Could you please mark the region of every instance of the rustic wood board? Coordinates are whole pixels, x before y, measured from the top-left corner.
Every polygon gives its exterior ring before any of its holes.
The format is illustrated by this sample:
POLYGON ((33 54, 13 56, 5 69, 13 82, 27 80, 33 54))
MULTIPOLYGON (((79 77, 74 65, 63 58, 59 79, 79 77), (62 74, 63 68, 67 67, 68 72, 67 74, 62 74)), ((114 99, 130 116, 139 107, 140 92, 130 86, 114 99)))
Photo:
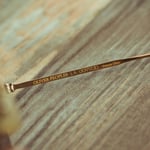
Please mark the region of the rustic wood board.
MULTIPOLYGON (((150 109, 150 58, 142 60, 133 62, 112 68, 68 79, 52 82, 48 84, 24 89, 15 93, 17 104, 20 108, 23 120, 23 126, 17 133, 12 136, 12 141, 16 144, 20 144, 28 147, 32 150, 80 150, 141 150, 150 150, 150 121, 149 117, 150 109)), ((1 25, 0 29, 1 43, 0 49, 1 55, 0 68, 1 66, 1 78, 5 81, 16 81, 14 82, 24 81, 28 79, 41 77, 60 72, 74 69, 99 63, 114 59, 126 57, 150 52, 150 0, 125 0, 127 1, 117 0, 112 2, 103 10, 103 1, 99 0, 93 2, 92 0, 74 1, 68 0, 68 4, 73 3, 70 7, 64 3, 60 1, 56 5, 56 1, 37 1, 31 0, 22 5, 22 3, 12 3, 14 9, 21 7, 12 16, 13 8, 9 12, 1 14, 1 25), (70 11, 72 15, 66 19, 65 16, 70 11), (59 16, 62 23, 56 23, 59 16), (50 29, 46 29, 48 21, 50 24, 50 29), (52 6, 56 12, 50 12, 52 6), (44 12, 39 8, 44 7, 44 12), (75 12, 78 8, 78 13, 75 12)), ((6 11, 3 7, 2 11, 6 11)))
POLYGON ((108 4, 110 0, 102 1, 104 0, 98 0, 94 2, 91 0, 76 0, 75 2, 72 0, 67 0, 63 1, 59 0, 53 1, 55 0, 39 0, 38 2, 34 0, 30 0, 26 2, 17 0, 11 2, 3 0, 0 4, 1 11, 0 18, 1 27, 0 25, 1 41, 0 49, 1 55, 1 62, 0 67, 3 68, 0 79, 3 80, 4 75, 6 80, 10 81, 14 81, 21 80, 27 78, 33 78, 37 73, 40 70, 54 57, 61 51, 63 45, 69 41, 74 37, 91 21, 98 11, 102 9, 108 4), (21 76, 26 74, 26 76, 21 76))

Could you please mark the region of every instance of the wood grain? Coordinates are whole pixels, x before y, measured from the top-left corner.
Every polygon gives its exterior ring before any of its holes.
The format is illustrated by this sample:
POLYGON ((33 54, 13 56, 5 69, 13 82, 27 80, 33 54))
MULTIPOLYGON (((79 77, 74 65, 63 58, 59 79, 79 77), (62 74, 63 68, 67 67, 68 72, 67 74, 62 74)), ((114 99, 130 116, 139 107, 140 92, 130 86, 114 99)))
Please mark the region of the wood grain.
POLYGON ((16 0, 10 4, 6 1, 2 0, 0 8, 2 8, 1 13, 1 18, 2 18, 0 30, 1 36, 1 44, 0 48, 1 54, 1 59, 3 63, 1 63, 0 67, 4 66, 3 67, 3 71, 1 74, 1 80, 5 75, 7 78, 4 80, 13 81, 19 80, 20 76, 25 74, 33 68, 34 74, 32 70, 32 75, 29 76, 33 78, 41 68, 41 64, 38 62, 42 62, 42 66, 47 64, 47 60, 48 61, 53 58, 52 56, 60 51, 64 44, 79 33, 86 24, 88 24, 96 14, 98 10, 102 9, 111 0, 102 1, 104 0, 97 0, 95 3, 90 0, 76 0, 74 3, 72 0, 60 1, 62 0, 52 1, 47 0, 45 1, 40 0, 36 3, 34 0, 30 0, 27 2, 18 2, 21 0, 16 0), (8 73, 11 76, 7 77, 7 76, 8 73), (35 67, 39 68, 38 71, 35 67), (9 14, 10 16, 6 15, 9 14))
MULTIPOLYGON (((104 4, 102 0, 97 1, 87 0, 83 0, 73 1, 69 0, 65 1, 39 1, 29 0, 31 1, 20 3, 14 2, 9 12, 1 14, 1 28, 0 26, 1 37, 0 56, 1 78, 6 81, 13 81, 17 82, 45 76, 52 74, 88 66, 114 59, 126 57, 150 52, 150 24, 150 0, 125 0, 127 1, 117 0, 112 2, 108 1, 109 4, 103 9, 104 4), (13 15, 12 12, 18 7, 20 8, 13 15)), ((13 142, 28 147, 32 150, 91 150, 150 150, 150 121, 149 117, 150 109, 150 58, 142 60, 133 62, 115 67, 73 78, 52 82, 48 84, 24 89, 16 93, 17 104, 20 108, 22 114, 23 122, 22 128, 15 134, 12 137, 13 142)), ((0 11, 6 12, 7 6, 5 10, 4 8, 0 11)))

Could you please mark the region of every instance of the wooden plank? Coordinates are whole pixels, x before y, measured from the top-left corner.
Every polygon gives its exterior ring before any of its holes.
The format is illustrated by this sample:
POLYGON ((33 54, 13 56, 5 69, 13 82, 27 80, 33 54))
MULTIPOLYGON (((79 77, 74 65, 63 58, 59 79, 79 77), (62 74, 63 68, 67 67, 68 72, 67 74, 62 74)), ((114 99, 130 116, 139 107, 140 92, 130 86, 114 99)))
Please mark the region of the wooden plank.
POLYGON ((3 23, 1 20, 0 34, 1 32, 1 43, 0 47, 1 57, 1 61, 4 62, 0 64, 0 67, 3 68, 1 75, 2 81, 4 76, 6 81, 14 81, 19 80, 21 76, 31 71, 31 68, 35 69, 33 74, 27 77, 33 78, 41 68, 40 62, 42 61, 42 67, 59 52, 65 43, 78 34, 86 24, 91 21, 98 11, 107 5, 110 0, 102 1, 104 0, 98 0, 94 2, 90 0, 76 0, 74 3, 72 0, 60 1, 62 0, 52 1, 47 0, 43 2, 42 0, 38 1, 38 2, 30 0, 26 2, 23 1, 18 3, 18 0, 12 2, 8 5, 10 3, 3 0, 0 7, 2 8, 1 13, 1 18, 3 18, 3 23), (8 13, 11 17, 6 17, 8 13), (39 68, 38 70, 34 67, 39 68), (7 7, 4 9, 3 7, 7 7), (16 7, 18 8, 16 11, 16 7))
MULTIPOLYGON (((13 143, 29 147, 33 150, 58 150, 75 150, 79 149, 86 150, 97 150, 101 149, 106 150, 114 150, 118 149, 125 150, 150 150, 150 145, 149 141, 150 137, 150 130, 149 126, 150 122, 149 116, 150 98, 150 58, 133 62, 109 69, 83 75, 77 77, 49 83, 49 84, 24 89, 16 94, 17 103, 21 110, 23 121, 23 126, 17 133, 12 136, 13 143)), ((11 25, 8 19, 1 28, 1 36, 4 35, 5 50, 1 46, 1 69, 3 65, 2 77, 6 77, 6 80, 15 81, 17 82, 49 75, 82 67, 104 62, 109 60, 131 56, 139 54, 149 53, 150 26, 150 22, 149 18, 150 14, 150 1, 145 1, 137 0, 133 1, 129 0, 124 1, 118 0, 111 2, 105 9, 101 10, 99 5, 102 1, 95 2, 88 0, 74 2, 70 8, 61 2, 56 7, 66 6, 53 17, 54 21, 60 15, 73 8, 83 12, 70 17, 70 21, 81 21, 79 27, 66 26, 69 24, 66 19, 64 23, 52 32, 48 31, 48 36, 41 34, 46 32, 44 27, 37 32, 33 33, 32 32, 41 20, 38 20, 33 26, 30 19, 27 26, 19 29, 17 28, 14 34, 10 29, 6 37, 7 30, 11 25), (23 41, 18 41, 20 44, 15 47, 11 46, 15 43, 10 40, 8 45, 7 39, 17 33, 31 29, 31 33, 24 32, 23 41), (88 17, 84 20, 79 20, 80 16, 86 16, 87 9, 91 15, 90 20, 88 17), (14 47, 11 51, 8 47, 14 47)), ((30 6, 16 14, 21 18, 22 14, 29 16, 30 12, 27 10, 33 11, 42 6, 42 0, 37 3, 30 1, 30 6)), ((50 4, 46 6, 49 14, 49 7, 54 7, 56 3, 52 1, 45 1, 50 4)), ((33 18, 39 17, 33 15, 33 18)))

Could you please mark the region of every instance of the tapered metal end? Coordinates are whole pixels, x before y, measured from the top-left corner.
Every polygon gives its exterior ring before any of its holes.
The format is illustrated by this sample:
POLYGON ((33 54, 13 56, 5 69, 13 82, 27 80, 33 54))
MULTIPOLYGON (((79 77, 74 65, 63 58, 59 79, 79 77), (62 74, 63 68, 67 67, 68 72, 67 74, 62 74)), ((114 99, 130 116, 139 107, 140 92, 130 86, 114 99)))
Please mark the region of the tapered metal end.
POLYGON ((10 93, 14 92, 15 91, 14 86, 12 83, 7 83, 4 85, 7 92, 10 93))

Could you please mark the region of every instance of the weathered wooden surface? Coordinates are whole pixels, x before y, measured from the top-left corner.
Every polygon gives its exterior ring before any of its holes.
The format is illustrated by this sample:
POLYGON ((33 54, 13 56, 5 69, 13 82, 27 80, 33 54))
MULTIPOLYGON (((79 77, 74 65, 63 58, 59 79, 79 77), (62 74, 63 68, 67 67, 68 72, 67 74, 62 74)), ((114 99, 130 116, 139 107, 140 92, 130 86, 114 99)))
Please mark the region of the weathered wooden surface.
POLYGON ((6 78, 5 80, 13 81, 20 80, 24 79, 25 77, 30 78, 34 77, 37 73, 40 70, 54 57, 61 51, 61 47, 72 38, 78 34, 87 23, 91 21, 98 11, 107 5, 110 0, 102 1, 104 0, 98 0, 94 2, 91 0, 80 0, 74 1, 70 0, 60 1, 62 0, 52 1, 49 0, 43 1, 42 0, 38 1, 30 0, 26 2, 22 1, 20 4, 20 0, 9 2, 3 0, 0 4, 1 11, 0 18, 1 25, 0 28, 1 38, 0 43, 1 61, 4 62, 0 64, 0 68, 4 67, 2 74, 1 72, 2 80, 4 75, 6 78), (27 74, 28 71, 28 75, 21 77, 22 75, 27 74))
MULTIPOLYGON (((109 60, 131 56, 150 52, 150 0, 136 0, 117 0, 112 2, 104 9, 100 10, 104 4, 101 0, 94 1, 90 0, 66 1, 64 3, 60 1, 37 1, 39 2, 31 1, 21 3, 11 2, 12 7, 8 12, 5 10, 11 7, 6 5, 1 11, 0 17, 1 24, 0 29, 1 43, 0 47, 1 57, 0 65, 1 69, 1 80, 6 81, 13 81, 17 82, 70 70, 103 62, 109 60)), ((150 111, 150 58, 142 60, 133 62, 105 70, 55 82, 30 88, 24 89, 16 93, 17 103, 21 110, 23 121, 23 126, 17 133, 12 136, 14 143, 29 147, 32 150, 68 150, 80 149, 85 150, 150 150, 150 121, 149 117, 150 111)), ((8 1, 1 1, 4 3, 8 4, 8 1)))

